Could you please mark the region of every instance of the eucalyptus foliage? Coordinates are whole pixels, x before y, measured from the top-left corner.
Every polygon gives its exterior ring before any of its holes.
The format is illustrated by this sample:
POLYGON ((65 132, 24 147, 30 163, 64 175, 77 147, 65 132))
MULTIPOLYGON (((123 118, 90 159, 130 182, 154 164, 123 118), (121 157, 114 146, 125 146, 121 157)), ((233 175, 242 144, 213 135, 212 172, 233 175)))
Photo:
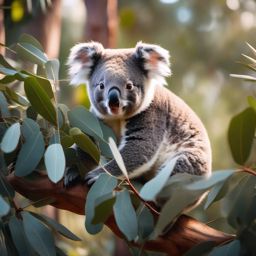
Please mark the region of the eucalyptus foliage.
MULTIPOLYGON (((83 106, 78 106, 72 109, 68 106, 58 101, 57 91, 59 80, 59 63, 57 59, 52 60, 47 57, 38 41, 29 35, 23 35, 12 49, 17 55, 18 59, 14 63, 0 55, 0 72, 3 76, 0 81, 0 234, 4 239, 0 239, 0 246, 2 255, 56 255, 57 251, 52 230, 70 239, 76 241, 80 239, 64 227, 53 220, 41 215, 22 209, 16 209, 13 202, 15 191, 6 180, 5 176, 13 172, 18 176, 26 176, 39 171, 45 171, 51 181, 56 183, 62 179, 66 168, 78 168, 81 174, 86 172, 82 164, 77 161, 76 151, 71 146, 76 144, 91 157, 95 164, 102 165, 106 159, 114 158, 122 172, 124 178, 113 177, 108 173, 101 174, 88 192, 85 209, 86 218, 85 227, 89 233, 95 234, 101 231, 105 221, 113 215, 118 226, 123 235, 125 240, 143 245, 147 241, 155 239, 173 225, 178 217, 201 197, 205 192, 209 192, 204 203, 204 208, 208 208, 217 201, 222 200, 222 210, 227 222, 236 232, 236 239, 227 244, 217 247, 211 242, 204 243, 193 248, 187 255, 251 255, 256 253, 255 241, 256 237, 256 210, 255 188, 256 182, 255 163, 250 160, 256 128, 256 98, 248 96, 248 107, 231 119, 228 131, 228 139, 234 162, 239 166, 226 170, 214 171, 212 177, 204 178, 186 174, 177 174, 169 179, 177 159, 173 159, 158 175, 144 185, 136 186, 130 181, 122 158, 117 148, 112 130, 99 120, 83 106), (30 63, 34 66, 33 72, 21 69, 23 60, 30 63), (13 88, 18 84, 22 90, 18 91, 13 88), (236 176, 236 183, 231 182, 236 176), (159 208, 159 202, 164 205, 159 208)), ((243 56, 252 63, 245 65, 256 72, 256 60, 248 56, 243 56)), ((33 205, 39 207, 49 203, 51 199, 47 198, 33 205)), ((253 76, 235 75, 251 81, 256 80, 253 76)), ((142 255, 136 249, 132 250, 133 255, 142 255)), ((255 55, 255 50, 249 45, 255 55)))

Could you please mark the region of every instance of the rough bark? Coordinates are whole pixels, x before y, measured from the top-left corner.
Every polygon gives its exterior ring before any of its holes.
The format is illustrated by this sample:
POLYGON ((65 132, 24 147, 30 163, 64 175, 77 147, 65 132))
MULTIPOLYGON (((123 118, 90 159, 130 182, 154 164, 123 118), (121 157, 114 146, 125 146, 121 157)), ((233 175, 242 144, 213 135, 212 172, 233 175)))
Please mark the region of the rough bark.
MULTIPOLYGON (((234 236, 222 232, 214 229, 190 217, 183 215, 181 215, 169 232, 155 240, 147 242, 144 247, 146 249, 166 253, 169 255, 175 256, 182 255, 195 245, 207 241, 214 241, 218 245, 222 244, 234 239, 234 236)), ((85 202, 88 191, 88 187, 82 184, 78 184, 75 186, 68 189, 64 188, 62 181, 56 184, 53 184, 46 175, 37 175, 36 179, 30 180, 10 175, 7 180, 12 184, 16 191, 33 201, 48 197, 54 199, 53 203, 51 205, 57 208, 67 210, 77 214, 83 215, 85 202)), ((117 236, 121 238, 123 237, 114 220, 114 216, 111 216, 105 223, 112 231, 117 236)))

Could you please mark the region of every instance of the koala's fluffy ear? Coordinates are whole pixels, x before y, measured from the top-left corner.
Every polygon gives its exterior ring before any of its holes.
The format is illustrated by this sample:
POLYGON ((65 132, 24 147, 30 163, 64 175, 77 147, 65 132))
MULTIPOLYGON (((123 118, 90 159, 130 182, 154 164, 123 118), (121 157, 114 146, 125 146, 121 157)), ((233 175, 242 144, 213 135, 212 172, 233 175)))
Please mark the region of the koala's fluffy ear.
POLYGON ((141 42, 138 42, 136 46, 136 51, 135 53, 137 58, 141 59, 143 64, 143 68, 147 71, 150 78, 154 78, 161 81, 161 82, 165 83, 164 77, 170 76, 171 74, 169 58, 170 58, 169 52, 163 48, 157 45, 150 44, 146 44, 141 42))
POLYGON ((102 54, 104 49, 102 45, 102 44, 95 42, 91 42, 89 43, 82 43, 78 44, 71 48, 67 63, 69 67, 69 75, 71 79, 71 84, 77 85, 83 83, 87 82, 92 71, 92 70, 95 66, 100 58, 102 54))

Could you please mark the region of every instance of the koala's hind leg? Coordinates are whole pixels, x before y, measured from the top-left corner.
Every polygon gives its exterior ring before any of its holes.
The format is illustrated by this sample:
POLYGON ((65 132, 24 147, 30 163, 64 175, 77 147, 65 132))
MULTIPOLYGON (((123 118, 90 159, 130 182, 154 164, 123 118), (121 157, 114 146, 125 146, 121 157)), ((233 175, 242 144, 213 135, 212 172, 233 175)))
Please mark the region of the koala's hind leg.
POLYGON ((79 182, 84 182, 84 177, 88 172, 92 170, 97 166, 94 160, 85 152, 76 146, 74 148, 76 152, 77 162, 73 165, 67 168, 64 178, 64 185, 65 187, 69 187, 78 183, 79 182))

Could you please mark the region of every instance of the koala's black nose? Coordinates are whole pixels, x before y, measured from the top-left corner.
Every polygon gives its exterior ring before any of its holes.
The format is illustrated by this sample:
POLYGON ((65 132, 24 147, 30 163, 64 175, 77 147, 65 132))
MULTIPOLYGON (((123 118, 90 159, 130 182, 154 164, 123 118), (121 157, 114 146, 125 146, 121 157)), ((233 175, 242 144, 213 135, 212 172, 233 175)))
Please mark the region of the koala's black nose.
POLYGON ((109 107, 119 107, 120 103, 119 96, 120 98, 120 93, 119 89, 114 87, 115 88, 111 88, 108 94, 108 101, 109 107))

